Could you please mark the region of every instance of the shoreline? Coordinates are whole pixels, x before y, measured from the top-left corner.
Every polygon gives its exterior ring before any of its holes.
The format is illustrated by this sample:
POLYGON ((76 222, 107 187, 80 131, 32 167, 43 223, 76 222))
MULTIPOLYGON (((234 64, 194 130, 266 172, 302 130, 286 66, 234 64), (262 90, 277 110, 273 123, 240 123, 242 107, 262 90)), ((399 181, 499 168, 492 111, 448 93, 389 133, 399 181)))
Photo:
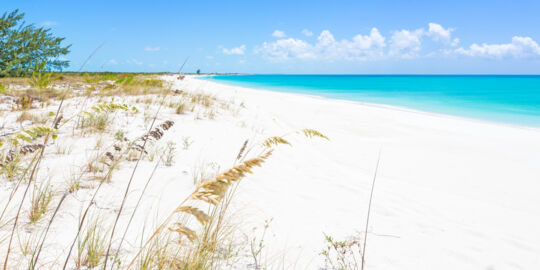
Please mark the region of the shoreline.
MULTIPOLYGON (((308 94, 289 92, 274 91, 269 89, 253 87, 241 86, 233 84, 228 84, 224 82, 210 81, 206 79, 201 79, 196 77, 209 77, 206 75, 188 75, 196 80, 207 81, 229 87, 235 87, 244 89, 246 91, 256 91, 270 93, 277 93, 289 95, 296 95, 300 97, 305 97, 315 99, 326 100, 332 102, 341 102, 345 104, 349 104, 391 110, 417 114, 428 116, 452 119, 457 120, 474 122, 479 124, 498 125, 514 128, 529 130, 540 132, 540 126, 536 126, 512 123, 492 120, 482 119, 471 117, 450 114, 433 112, 401 106, 378 103, 374 103, 327 97, 313 94, 308 94)), ((530 75, 533 76, 540 76, 540 75, 530 75)), ((244 74, 239 74, 238 77, 244 74)), ((514 76, 513 74, 508 76, 514 76)))
POLYGON ((246 215, 248 220, 274 218, 271 230, 276 237, 267 241, 276 250, 280 250, 299 260, 299 265, 315 268, 319 259, 316 255, 324 245, 323 233, 341 240, 363 229, 370 188, 378 152, 382 149, 381 165, 375 190, 368 242, 368 268, 373 269, 484 269, 491 266, 513 269, 512 265, 540 265, 532 254, 540 251, 540 216, 537 210, 540 200, 534 191, 539 189, 540 130, 531 128, 458 117, 434 114, 297 94, 254 89, 188 78, 177 85, 182 89, 197 89, 224 99, 240 100, 246 106, 244 118, 252 119, 257 129, 267 136, 281 134, 305 127, 317 129, 330 138, 330 143, 316 143, 316 150, 295 145, 291 148, 283 147, 284 156, 275 157, 280 173, 262 168, 261 176, 242 183, 237 205, 248 205, 256 212, 246 215), (528 251, 512 248, 500 235, 511 238, 530 249, 528 251), (517 255, 504 258, 509 252, 517 255))
MULTIPOLYGON (((239 87, 185 77, 166 75, 140 79, 153 80, 161 79, 172 83, 172 88, 145 89, 143 82, 136 89, 119 86, 111 92, 97 90, 90 95, 84 91, 64 101, 62 112, 66 119, 59 128, 58 139, 48 143, 35 182, 51 188, 52 202, 39 221, 29 224, 30 199, 22 208, 23 215, 17 235, 25 242, 43 231, 62 192, 70 191, 49 231, 41 263, 48 268, 59 268, 58 258, 64 257, 77 232, 80 217, 85 207, 90 207, 86 228, 98 219, 103 233, 112 227, 128 184, 134 179, 117 228, 126 229, 129 216, 138 207, 125 240, 130 242, 119 249, 122 262, 131 260, 140 247, 137 243, 149 237, 157 226, 202 184, 238 164, 238 153, 246 145, 245 159, 251 159, 268 150, 264 143, 268 138, 283 137, 290 143, 273 146, 272 156, 243 179, 237 187, 226 218, 227 231, 232 231, 223 244, 238 254, 232 256, 231 269, 254 269, 250 245, 261 239, 264 226, 268 223, 261 260, 266 269, 320 269, 325 265, 320 253, 326 246, 325 234, 338 241, 367 238, 366 267, 370 269, 537 269, 540 265, 540 215, 538 211, 540 183, 540 131, 477 121, 305 95, 239 87), (111 178, 106 170, 94 170, 108 153, 117 153, 116 146, 124 149, 148 132, 154 115, 157 124, 175 123, 144 147, 147 153, 139 161, 130 157, 144 152, 127 151, 125 157, 119 156, 111 178), (98 129, 98 124, 78 125, 76 116, 104 103, 111 102, 137 108, 100 114, 106 118, 105 128, 98 129), (375 168, 380 158, 367 236, 364 231, 375 168), (329 138, 310 138, 301 132, 306 128, 316 130, 329 138), (165 101, 160 94, 168 89, 173 90, 165 101)), ((17 106, 13 98, 6 98, 1 106, 7 128, 16 130, 36 124, 52 124, 50 112, 58 108, 60 101, 54 98, 25 110, 11 110, 17 106)), ((1 174, 0 197, 9 197, 16 184, 1 174)), ((6 217, 15 216, 23 192, 16 192, 6 217)), ((16 269, 25 255, 16 248, 8 269, 16 269)), ((199 233, 201 225, 188 217, 186 227, 199 233)), ((12 226, 0 227, 0 239, 8 239, 12 226)), ((189 201, 188 205, 204 210, 210 206, 200 201, 189 201)), ((173 244, 187 238, 163 233, 173 244)), ((111 242, 115 249, 121 236, 119 232, 111 242)), ((187 217, 179 214, 169 225, 187 217)), ((1 245, 0 254, 4 254, 6 246, 1 245)), ((29 155, 22 162, 31 162, 29 155)))

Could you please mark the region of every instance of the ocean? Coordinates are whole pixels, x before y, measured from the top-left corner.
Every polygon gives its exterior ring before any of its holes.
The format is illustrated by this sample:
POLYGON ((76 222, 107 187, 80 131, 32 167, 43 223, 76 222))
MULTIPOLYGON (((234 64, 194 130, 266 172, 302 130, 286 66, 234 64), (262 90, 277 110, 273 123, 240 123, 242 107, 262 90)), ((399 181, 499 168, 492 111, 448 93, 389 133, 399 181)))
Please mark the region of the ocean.
POLYGON ((520 125, 540 127, 540 75, 222 75, 202 78, 239 86, 285 92, 314 95, 329 98, 396 106, 429 112, 445 114, 520 125))

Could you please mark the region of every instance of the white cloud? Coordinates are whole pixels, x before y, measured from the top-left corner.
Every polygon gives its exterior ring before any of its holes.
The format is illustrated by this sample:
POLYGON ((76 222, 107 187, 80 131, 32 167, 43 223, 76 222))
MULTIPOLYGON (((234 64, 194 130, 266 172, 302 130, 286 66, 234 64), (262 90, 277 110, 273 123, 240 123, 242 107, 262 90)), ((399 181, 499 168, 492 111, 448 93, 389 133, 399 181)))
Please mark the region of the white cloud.
POLYGON ((116 65, 119 63, 114 59, 110 59, 107 63, 110 65, 116 65))
POLYGON ((152 47, 149 46, 145 47, 145 51, 153 52, 154 51, 159 51, 162 49, 158 46, 156 47, 152 47))
POLYGON ((273 42, 265 42, 261 46, 256 48, 255 52, 263 55, 264 57, 274 61, 284 61, 295 58, 300 59, 317 59, 330 61, 343 60, 355 61, 372 59, 383 55, 382 49, 386 46, 385 39, 376 28, 373 28, 369 35, 356 35, 350 40, 346 40, 337 41, 329 30, 325 30, 319 35, 315 44, 309 43, 303 40, 291 38, 278 40, 273 42))
POLYGON ((404 58, 411 58, 418 57, 422 47, 422 40, 424 36, 431 38, 431 40, 452 46, 457 46, 459 42, 458 38, 453 39, 451 34, 454 29, 452 28, 445 28, 439 24, 435 23, 429 23, 427 31, 422 28, 414 30, 407 30, 395 31, 392 36, 389 55, 404 58))
POLYGON ((398 56, 404 58, 411 58, 417 56, 417 55, 421 48, 421 38, 425 33, 423 29, 418 29, 413 31, 405 30, 398 31, 394 32, 391 38, 390 45, 391 48, 389 54, 393 56, 398 56))
MULTIPOLYGON (((261 46, 256 46, 254 52, 271 61, 285 61, 297 59, 302 60, 342 61, 363 61, 396 58, 410 59, 420 57, 428 57, 458 55, 464 55, 472 57, 488 57, 495 58, 512 57, 516 58, 535 57, 540 58, 540 46, 532 38, 516 36, 512 38, 512 42, 505 44, 472 44, 468 48, 460 47, 456 49, 451 47, 457 47, 461 39, 453 36, 454 28, 446 28, 439 24, 431 22, 427 28, 419 28, 414 30, 406 29, 391 32, 391 36, 387 40, 376 28, 372 28, 369 34, 359 34, 349 39, 337 40, 329 30, 322 31, 314 42, 307 41, 300 38, 286 37, 284 33, 278 30, 274 31, 274 36, 283 37, 273 41, 265 42, 261 46), (427 41, 431 44, 422 44, 427 41)), ((305 37, 314 34, 305 28, 302 33, 305 37)), ((224 53, 231 54, 237 47, 230 50, 223 49, 224 53)), ((239 54, 243 54, 243 48, 239 54)))
POLYGON ((206 56, 206 59, 210 59, 210 60, 215 58, 213 57, 215 56, 208 55, 210 56, 206 56))
POLYGON ((39 25, 46 27, 48 27, 58 25, 58 23, 54 21, 45 21, 43 22, 39 25))
POLYGON ((245 45, 241 45, 241 46, 229 49, 225 48, 222 48, 222 52, 225 54, 230 55, 244 55, 246 48, 246 46, 245 45))
POLYGON ((457 49, 454 51, 459 54, 475 57, 502 58, 507 57, 519 58, 530 57, 540 57, 540 47, 536 41, 529 37, 514 36, 511 43, 501 44, 489 44, 483 43, 481 46, 475 43, 471 45, 467 50, 462 47, 457 49))
POLYGON ((311 32, 311 31, 307 29, 303 29, 302 32, 302 34, 308 37, 313 36, 313 32, 311 32))
POLYGON ((439 24, 433 23, 429 23, 429 28, 427 33, 425 33, 435 41, 450 42, 451 38, 451 32, 455 30, 451 28, 446 29, 439 24))
POLYGON ((272 35, 273 37, 282 38, 286 37, 287 35, 284 34, 286 33, 280 30, 275 30, 273 34, 272 32, 272 35))
POLYGON ((287 39, 281 39, 271 43, 264 42, 260 48, 256 48, 255 52, 260 53, 267 58, 271 60, 281 61, 286 60, 293 58, 306 59, 311 59, 316 57, 312 54, 313 46, 302 40, 290 38, 287 39))

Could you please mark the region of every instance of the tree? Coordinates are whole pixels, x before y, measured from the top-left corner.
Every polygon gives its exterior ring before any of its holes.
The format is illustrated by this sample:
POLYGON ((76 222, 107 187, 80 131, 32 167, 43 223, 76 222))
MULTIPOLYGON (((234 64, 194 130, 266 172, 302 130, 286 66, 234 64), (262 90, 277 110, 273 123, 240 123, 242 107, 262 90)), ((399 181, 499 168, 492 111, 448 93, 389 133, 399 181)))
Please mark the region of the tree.
POLYGON ((200 69, 197 69, 196 73, 199 74, 200 74, 200 69))
POLYGON ((28 25, 23 21, 24 13, 19 13, 18 9, 8 14, 6 11, 0 19, 0 77, 13 76, 28 76, 35 72, 41 72, 45 70, 61 70, 69 66, 69 62, 58 57, 68 54, 71 44, 64 47, 60 45, 65 38, 54 37, 50 31, 52 29, 46 29, 42 27, 38 28, 31 24, 28 25))

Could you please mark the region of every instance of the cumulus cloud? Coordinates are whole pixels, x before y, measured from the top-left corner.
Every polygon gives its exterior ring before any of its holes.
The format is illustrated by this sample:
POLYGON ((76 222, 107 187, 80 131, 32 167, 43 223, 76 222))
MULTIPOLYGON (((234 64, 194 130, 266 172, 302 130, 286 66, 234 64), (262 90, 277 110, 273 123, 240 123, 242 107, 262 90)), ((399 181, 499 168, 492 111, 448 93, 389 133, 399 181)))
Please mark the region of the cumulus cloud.
MULTIPOLYGON (((512 38, 512 42, 505 44, 472 44, 468 48, 460 47, 458 49, 452 48, 458 46, 460 42, 459 38, 453 36, 454 28, 446 28, 439 24, 431 22, 426 28, 410 29, 404 29, 390 32, 388 40, 375 27, 367 34, 359 34, 348 39, 336 39, 329 30, 322 31, 317 37, 316 41, 307 41, 300 38, 286 37, 282 31, 276 30, 273 35, 279 39, 265 42, 259 46, 256 46, 254 52, 271 61, 286 61, 294 59, 306 60, 339 61, 364 61, 395 58, 410 59, 420 57, 425 57, 459 55, 464 55, 472 57, 488 57, 495 58, 512 57, 516 58, 533 57, 540 57, 540 46, 532 38, 516 36, 512 38)), ((301 32, 305 36, 314 35, 311 31, 305 29, 301 32)), ((231 54, 235 48, 229 50, 223 49, 224 53, 231 54)), ((239 54, 243 54, 243 48, 239 54)))
POLYGON ((160 51, 161 49, 159 46, 155 47, 147 46, 146 48, 145 46, 145 51, 151 52, 156 51, 160 51))
POLYGON ((318 37, 316 43, 312 44, 303 40, 291 38, 278 40, 273 42, 265 42, 261 46, 256 48, 255 52, 261 54, 266 58, 276 61, 283 61, 296 58, 299 59, 314 59, 334 61, 335 60, 348 60, 348 61, 373 59, 382 55, 383 53, 382 49, 386 46, 385 39, 376 28, 372 28, 369 35, 355 35, 352 39, 336 40, 332 33, 327 30, 322 31, 318 37))
POLYGON ((279 30, 275 30, 272 34, 273 37, 282 38, 286 37, 286 35, 283 31, 279 30))
POLYGON ((439 24, 434 23, 430 23, 428 24, 429 28, 426 34, 436 41, 444 41, 449 42, 451 37, 451 33, 453 30, 452 28, 448 28, 446 29, 439 24))
POLYGON ((540 57, 540 47, 536 41, 529 37, 513 36, 511 43, 501 44, 488 44, 484 43, 481 45, 474 43, 467 49, 462 48, 462 47, 455 50, 456 53, 468 56, 477 57, 498 58, 511 57, 515 58, 536 57, 540 57))
POLYGON ((313 36, 313 32, 311 32, 311 31, 307 29, 303 29, 302 32, 302 34, 308 37, 313 36))
POLYGON ((391 48, 389 54, 394 56, 398 56, 404 58, 411 58, 417 55, 421 48, 421 39, 425 32, 423 29, 416 29, 418 30, 411 31, 407 30, 395 31, 391 37, 390 46, 391 48))
POLYGON ((427 37, 436 42, 442 43, 446 45, 457 46, 459 42, 458 38, 452 38, 453 28, 445 28, 441 25, 436 23, 428 23, 428 31, 421 28, 414 30, 406 30, 394 31, 391 38, 389 55, 396 56, 403 58, 413 58, 418 56, 422 46, 422 38, 427 37))
POLYGON ((281 39, 274 42, 264 42, 263 45, 255 50, 256 53, 260 53, 271 60, 275 60, 279 61, 291 59, 292 58, 307 59, 316 58, 312 53, 313 47, 312 45, 302 40, 290 38, 287 39, 281 39))
POLYGON ((225 48, 222 48, 222 52, 225 54, 230 55, 244 55, 246 48, 246 46, 245 45, 241 45, 241 46, 229 49, 225 48))

